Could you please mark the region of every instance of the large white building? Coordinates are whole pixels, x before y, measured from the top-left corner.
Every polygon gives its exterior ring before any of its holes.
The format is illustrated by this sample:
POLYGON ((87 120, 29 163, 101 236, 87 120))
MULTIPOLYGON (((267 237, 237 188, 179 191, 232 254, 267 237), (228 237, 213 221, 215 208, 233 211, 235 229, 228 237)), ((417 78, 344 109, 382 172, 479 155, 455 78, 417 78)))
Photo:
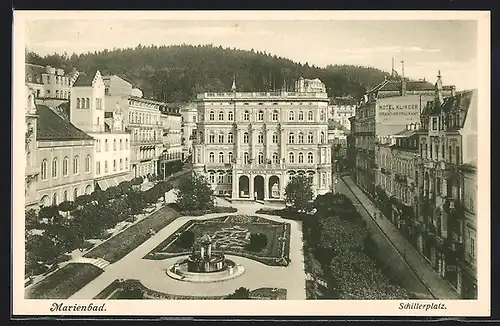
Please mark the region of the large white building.
POLYGON ((197 95, 198 107, 198 135, 194 152, 193 171, 207 175, 216 194, 229 196, 234 200, 283 200, 286 184, 294 175, 305 174, 311 178, 315 194, 323 194, 331 190, 331 148, 327 141, 328 125, 327 112, 328 98, 324 86, 312 81, 307 89, 303 79, 296 83, 297 92, 273 92, 245 93, 237 92, 234 82, 231 93, 205 93, 197 95))
POLYGON ((130 161, 130 134, 125 132, 121 110, 118 104, 113 112, 105 112, 105 85, 99 70, 93 75, 80 74, 73 86, 71 94, 70 109, 70 115, 71 123, 95 139, 94 156, 94 168, 92 171, 96 189, 106 190, 109 186, 116 186, 123 181, 129 180, 130 169, 129 165, 130 161))
POLYGON ((163 150, 163 127, 160 115, 160 109, 165 106, 165 103, 144 98, 142 92, 138 88, 133 88, 131 83, 116 75, 104 76, 106 102, 105 107, 105 112, 114 112, 118 106, 124 119, 124 127, 126 131, 130 132, 130 170, 131 178, 136 177, 140 177, 147 178, 148 175, 157 175, 159 171, 159 160, 163 150))
POLYGON ((190 103, 180 108, 180 110, 182 117, 182 123, 181 127, 182 135, 183 155, 183 159, 187 159, 188 157, 192 155, 194 141, 196 140, 197 134, 198 111, 196 103, 190 103))
POLYGON ((350 96, 345 96, 343 97, 338 97, 334 98, 329 106, 329 114, 330 114, 329 118, 337 123, 341 124, 344 127, 349 130, 351 129, 350 121, 349 118, 355 116, 357 101, 350 96))

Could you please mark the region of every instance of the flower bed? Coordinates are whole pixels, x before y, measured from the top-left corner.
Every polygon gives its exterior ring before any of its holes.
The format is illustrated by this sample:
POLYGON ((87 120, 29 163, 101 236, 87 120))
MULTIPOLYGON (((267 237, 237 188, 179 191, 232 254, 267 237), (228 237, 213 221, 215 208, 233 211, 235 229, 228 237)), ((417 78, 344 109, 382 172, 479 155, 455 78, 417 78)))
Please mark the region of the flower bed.
POLYGON ((188 221, 144 257, 144 259, 148 259, 159 260, 189 254, 191 248, 184 248, 179 246, 176 242, 179 236, 184 232, 188 230, 192 231, 197 238, 205 234, 210 234, 214 242, 214 252, 218 251, 227 254, 240 256, 256 260, 268 265, 279 266, 287 266, 289 262, 289 255, 290 225, 287 223, 281 223, 265 219, 260 217, 233 215, 226 217, 222 217, 201 221, 188 221), (259 252, 252 252, 246 249, 246 246, 249 242, 249 237, 251 233, 257 233, 266 234, 268 241, 266 247, 259 252))
POLYGON ((187 210, 183 211, 179 211, 180 215, 183 216, 200 216, 209 214, 220 213, 233 213, 237 212, 237 209, 233 207, 219 206, 217 206, 209 210, 199 210, 189 211, 187 210))
POLYGON ((58 270, 41 281, 35 284, 27 290, 25 295, 27 299, 67 299, 91 281, 101 274, 103 270, 90 264, 82 263, 70 263, 58 270))

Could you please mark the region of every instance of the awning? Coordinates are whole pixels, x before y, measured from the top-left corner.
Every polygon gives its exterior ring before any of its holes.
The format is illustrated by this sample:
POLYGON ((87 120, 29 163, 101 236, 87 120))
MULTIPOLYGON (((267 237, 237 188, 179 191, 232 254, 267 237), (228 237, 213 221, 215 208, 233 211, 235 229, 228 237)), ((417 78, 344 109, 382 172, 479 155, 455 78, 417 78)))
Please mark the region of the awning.
POLYGON ((120 176, 116 177, 113 177, 97 181, 97 183, 100 189, 104 191, 109 187, 118 186, 121 182, 126 181, 126 177, 124 176, 120 176))

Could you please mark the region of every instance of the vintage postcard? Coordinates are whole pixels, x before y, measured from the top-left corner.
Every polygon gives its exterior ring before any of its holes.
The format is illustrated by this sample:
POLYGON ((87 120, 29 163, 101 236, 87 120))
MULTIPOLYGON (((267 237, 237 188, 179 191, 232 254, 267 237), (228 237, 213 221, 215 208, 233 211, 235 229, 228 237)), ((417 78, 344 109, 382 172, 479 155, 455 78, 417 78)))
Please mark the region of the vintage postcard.
POLYGON ((14 11, 13 128, 13 315, 128 315, 183 316, 222 315, 315 316, 490 316, 490 87, 490 13, 486 11, 396 11, 304 11, 146 12, 94 11, 14 11))

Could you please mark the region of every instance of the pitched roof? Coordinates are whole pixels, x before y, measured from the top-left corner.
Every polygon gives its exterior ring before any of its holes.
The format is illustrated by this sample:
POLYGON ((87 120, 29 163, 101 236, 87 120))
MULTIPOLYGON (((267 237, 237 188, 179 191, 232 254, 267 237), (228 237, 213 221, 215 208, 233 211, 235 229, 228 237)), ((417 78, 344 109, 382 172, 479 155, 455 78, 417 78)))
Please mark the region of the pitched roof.
POLYGON ((82 73, 81 72, 73 85, 74 87, 83 86, 92 86, 93 78, 94 80, 94 75, 89 75, 82 73))
POLYGON ((37 131, 37 140, 78 140, 93 139, 92 137, 76 127, 68 121, 59 116, 59 115, 46 105, 37 105, 36 107, 38 116, 37 131))

